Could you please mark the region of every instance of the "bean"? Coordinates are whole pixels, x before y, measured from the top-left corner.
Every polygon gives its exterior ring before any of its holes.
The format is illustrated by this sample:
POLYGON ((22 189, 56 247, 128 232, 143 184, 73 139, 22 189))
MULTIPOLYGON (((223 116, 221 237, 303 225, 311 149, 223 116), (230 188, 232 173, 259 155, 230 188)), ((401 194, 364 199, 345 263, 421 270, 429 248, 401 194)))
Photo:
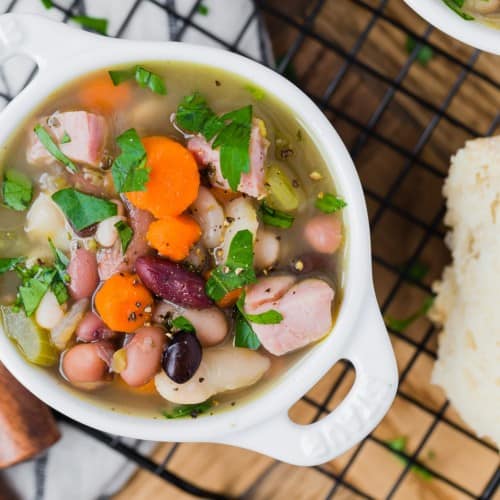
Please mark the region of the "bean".
POLYGON ((200 365, 202 357, 202 351, 200 343, 193 332, 178 332, 174 337, 170 344, 164 352, 162 363, 163 368, 168 377, 176 383, 182 384, 190 380, 200 365))
POLYGON ((222 243, 225 218, 224 211, 210 191, 205 186, 200 186, 197 198, 191 207, 193 217, 198 223, 202 230, 202 243, 208 248, 214 248, 222 243))
POLYGON ((311 247, 318 252, 322 253, 331 254, 335 253, 342 241, 342 222, 335 214, 321 214, 310 219, 305 226, 304 233, 305 238, 311 247))
POLYGON ((36 321, 41 327, 49 330, 55 327, 64 316, 64 312, 55 295, 52 291, 48 291, 43 297, 36 311, 36 321))
POLYGON ((131 341, 125 346, 126 354, 126 368, 120 374, 123 380, 129 385, 133 387, 141 386, 149 382, 160 369, 162 354, 166 339, 164 332, 160 327, 142 327, 137 330, 133 336, 131 341))
POLYGON ((202 277, 194 273, 183 268, 180 264, 174 263, 166 259, 152 256, 142 256, 137 259, 136 264, 136 271, 145 286, 156 295, 162 298, 180 306, 202 309, 212 306, 212 302, 207 296, 205 292, 205 282, 202 277))
POLYGON ((107 372, 107 363, 101 358, 99 343, 94 343, 90 344, 78 344, 71 348, 63 355, 62 366, 63 375, 72 383, 84 383, 97 382, 103 380, 107 372))
POLYGON ((200 310, 196 309, 186 309, 181 313, 185 317, 192 323, 196 331, 196 335, 202 346, 207 347, 213 346, 222 342, 228 333, 228 323, 225 315, 218 307, 212 307, 210 308, 200 310))
POLYGON ((265 269, 270 267, 276 263, 279 257, 280 249, 280 244, 277 234, 271 230, 259 228, 258 230, 254 247, 254 263, 257 268, 261 269, 265 269))
POLYGON ((103 321, 94 312, 87 312, 78 325, 76 331, 77 340, 85 342, 91 342, 110 339, 117 335, 117 333, 107 328, 103 321))
POLYGON ((83 248, 79 248, 73 252, 67 271, 70 277, 69 290, 72 298, 76 300, 91 297, 95 290, 99 281, 97 269, 97 263, 95 253, 83 248))

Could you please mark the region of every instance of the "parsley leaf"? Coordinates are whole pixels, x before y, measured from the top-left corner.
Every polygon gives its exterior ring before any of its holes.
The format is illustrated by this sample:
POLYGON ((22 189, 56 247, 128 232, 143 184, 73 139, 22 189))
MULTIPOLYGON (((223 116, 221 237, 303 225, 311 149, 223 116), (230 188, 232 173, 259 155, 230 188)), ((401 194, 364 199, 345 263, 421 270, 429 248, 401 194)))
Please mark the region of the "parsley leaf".
POLYGON ((282 314, 278 311, 271 309, 262 313, 258 314, 248 314, 244 309, 245 293, 243 292, 238 299, 236 304, 238 309, 241 314, 247 321, 258 324, 276 324, 280 323, 283 319, 282 314))
POLYGON ((66 188, 56 192, 52 195, 52 199, 60 208, 76 231, 80 231, 94 224, 117 214, 117 206, 115 203, 80 192, 72 188, 66 188))
POLYGON ((211 408, 213 405, 212 401, 208 400, 202 403, 194 404, 188 404, 176 406, 174 409, 169 412, 165 411, 162 411, 162 414, 165 418, 170 419, 182 418, 188 416, 195 418, 199 415, 204 413, 211 408))
POLYGON ((214 139, 212 148, 220 148, 220 162, 222 175, 228 182, 232 190, 236 191, 239 185, 242 173, 248 173, 250 169, 249 149, 252 118, 252 106, 250 105, 225 114, 219 117, 210 109, 204 97, 196 91, 193 95, 184 97, 178 107, 176 114, 176 122, 181 129, 193 133, 201 133, 209 141, 214 139))
POLYGON ((104 18, 99 18, 82 15, 77 15, 75 16, 71 16, 70 19, 79 24, 84 28, 92 30, 98 33, 103 35, 107 35, 108 20, 104 18))
POLYGON ((54 255, 54 267, 57 273, 52 282, 51 288, 57 299, 59 304, 62 304, 69 299, 69 295, 67 291, 66 284, 70 282, 70 277, 66 270, 69 263, 68 257, 60 249, 56 248, 51 239, 49 239, 49 245, 54 255))
POLYGON ((465 20, 474 20, 475 18, 471 15, 463 11, 462 8, 464 4, 464 0, 443 0, 444 3, 461 17, 465 20))
POLYGON ((0 258, 0 274, 2 274, 9 271, 15 270, 16 266, 25 260, 24 259, 23 257, 14 257, 12 258, 0 258))
POLYGON ((120 220, 114 225, 118 232, 118 235, 121 242, 122 252, 124 255, 133 237, 134 233, 131 227, 124 221, 120 220))
POLYGON ((5 172, 2 187, 2 195, 4 202, 8 207, 18 211, 22 211, 27 209, 32 199, 33 191, 31 180, 23 173, 13 169, 10 169, 5 172))
POLYGON ((63 136, 60 142, 60 144, 65 144, 71 142, 71 138, 67 132, 65 131, 63 136))
POLYGON ((432 306, 434 301, 434 297, 427 297, 424 301, 423 305, 414 313, 407 317, 408 318, 399 319, 389 316, 385 316, 385 322, 388 328, 395 331, 400 333, 407 329, 412 323, 421 317, 425 316, 429 310, 432 306))
POLYGON ((129 69, 121 70, 112 70, 108 72, 113 84, 116 86, 122 83, 122 82, 134 79, 141 88, 148 88, 155 93, 166 96, 167 92, 166 86, 162 78, 158 75, 138 65, 129 69))
POLYGON ((146 152, 138 135, 135 129, 131 128, 116 138, 116 141, 121 149, 121 153, 114 161, 112 167, 112 173, 115 189, 119 192, 146 191, 146 183, 149 181, 149 170, 146 165, 147 160, 146 156, 146 152))
POLYGON ((255 350, 259 348, 261 344, 257 336, 248 322, 241 314, 238 314, 235 325, 235 334, 234 343, 235 347, 240 347, 255 350))
POLYGON ((328 214, 336 212, 342 209, 347 206, 347 203, 341 198, 335 195, 328 193, 320 193, 317 197, 315 203, 315 207, 323 212, 328 214))
MULTIPOLYGON (((407 439, 405 436, 401 436, 392 440, 391 440, 386 443, 394 453, 394 454, 402 463, 406 465, 409 461, 407 457, 401 454, 406 453, 406 449, 407 439)), ((433 478, 433 474, 426 468, 422 466, 417 464, 413 464, 410 468, 411 472, 412 471, 423 479, 427 481, 431 480, 433 478)))
POLYGON ((49 133, 45 129, 41 124, 37 124, 34 129, 35 133, 42 144, 53 157, 58 161, 65 165, 68 170, 74 173, 78 171, 78 169, 74 163, 63 153, 55 143, 49 133))
POLYGON ((178 330, 189 332, 195 332, 195 328, 189 320, 183 316, 179 316, 170 321, 172 327, 178 330))
POLYGON ((32 315, 37 308, 46 292, 47 292, 57 272, 55 269, 42 268, 39 273, 26 281, 19 287, 18 293, 22 304, 28 317, 32 315))
MULTIPOLYGON (((424 44, 420 44, 416 57, 417 61, 423 66, 427 66, 430 60, 434 57, 434 53, 431 47, 424 44)), ((410 35, 408 35, 405 46, 407 53, 410 54, 414 51, 417 46, 417 41, 410 35)))
POLYGON ((286 213, 272 208, 268 205, 266 203, 262 203, 259 209, 259 213, 263 223, 272 226, 286 229, 291 227, 294 221, 294 217, 286 213))
POLYGON ((229 292, 235 289, 239 288, 256 280, 255 272, 253 268, 253 238, 252 233, 248 230, 242 230, 237 232, 231 241, 226 264, 215 268, 211 274, 206 284, 206 292, 208 296, 216 301, 220 300, 229 292))

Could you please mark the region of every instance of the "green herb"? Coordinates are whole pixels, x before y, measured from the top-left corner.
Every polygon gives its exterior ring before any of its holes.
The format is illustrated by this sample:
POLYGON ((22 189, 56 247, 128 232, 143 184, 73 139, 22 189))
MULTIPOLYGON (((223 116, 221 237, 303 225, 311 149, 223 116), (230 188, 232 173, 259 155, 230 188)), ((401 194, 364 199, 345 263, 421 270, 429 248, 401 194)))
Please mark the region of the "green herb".
MULTIPOLYGON (((421 44, 418 49, 416 57, 417 61, 422 65, 426 67, 429 62, 434 56, 434 52, 433 52, 432 48, 427 45, 423 45, 421 44)), ((410 54, 416 49, 417 45, 417 41, 410 35, 408 35, 405 46, 407 53, 410 54)))
POLYGON ((71 138, 67 132, 65 131, 63 136, 60 142, 60 144, 65 144, 71 142, 71 138))
POLYGON ((69 298, 66 286, 66 284, 70 282, 70 277, 67 271, 69 260, 67 256, 60 249, 56 248, 51 239, 49 239, 49 245, 54 255, 54 267, 57 273, 51 284, 51 288, 57 299, 59 304, 65 303, 69 298))
POLYGON ((108 20, 104 18, 99 18, 82 15, 78 15, 76 16, 71 16, 70 19, 79 24, 84 28, 92 30, 98 33, 103 35, 107 35, 108 20))
POLYGON ((465 0, 443 0, 444 3, 461 17, 465 20, 474 20, 474 17, 467 13, 462 10, 463 5, 465 0))
POLYGON ((171 321, 171 326, 176 329, 179 330, 189 332, 195 332, 195 328, 189 320, 183 316, 179 316, 172 320, 171 321))
POLYGON ((121 242, 122 252, 124 255, 133 237, 134 233, 131 227, 124 221, 120 220, 114 225, 118 232, 119 237, 121 242))
POLYGON ((57 160, 66 166, 67 169, 74 173, 78 171, 78 169, 74 163, 62 152, 52 139, 49 133, 45 129, 41 124, 37 124, 34 129, 35 134, 37 135, 40 141, 50 154, 57 160))
POLYGON ((43 5, 47 10, 52 8, 53 7, 53 3, 52 0, 41 0, 41 1, 43 5))
POLYGON ((170 419, 182 418, 188 416, 195 418, 199 415, 204 413, 212 408, 213 404, 210 400, 204 401, 206 402, 195 404, 189 404, 176 406, 174 409, 169 412, 165 411, 162 411, 162 414, 165 418, 170 419))
POLYGON ((424 301, 423 305, 414 313, 406 318, 402 319, 397 319, 390 316, 386 316, 385 320, 387 327, 394 331, 401 333, 407 328, 415 321, 421 317, 425 316, 433 304, 434 300, 434 297, 427 297, 424 301))
POLYGON ((315 203, 315 207, 323 212, 328 214, 336 212, 342 209, 347 206, 347 203, 341 198, 335 195, 328 193, 320 193, 317 197, 315 203))
POLYGON ((20 300, 25 310, 27 316, 30 317, 35 311, 51 285, 53 280, 57 273, 55 269, 42 268, 34 277, 27 280, 20 286, 18 292, 20 300))
POLYGON ((24 261, 24 257, 15 257, 13 258, 0 258, 0 274, 2 274, 6 272, 15 270, 16 266, 24 261))
POLYGON ((283 228, 290 228, 294 221, 294 217, 286 213, 272 208, 268 205, 266 203, 262 203, 259 209, 259 213, 262 220, 264 224, 276 227, 283 228))
POLYGON ((31 180, 23 173, 13 169, 10 169, 5 172, 2 187, 2 195, 4 202, 8 207, 18 211, 22 211, 27 209, 32 199, 33 191, 31 180))
POLYGON ((252 106, 247 106, 225 114, 219 117, 209 108, 205 99, 201 94, 195 92, 194 94, 184 97, 178 107, 176 114, 176 122, 183 130, 193 133, 200 133, 209 141, 214 139, 212 148, 220 148, 220 162, 222 175, 228 182, 232 190, 236 191, 239 185, 242 174, 250 172, 250 162, 249 151, 252 116, 252 106))
POLYGON ((80 192, 72 188, 65 188, 53 194, 52 199, 61 209, 76 231, 79 231, 117 214, 117 206, 115 203, 80 192))
POLYGON ((255 272, 253 268, 253 238, 252 233, 248 230, 241 230, 236 233, 230 244, 227 260, 225 265, 216 267, 211 274, 206 284, 206 292, 208 296, 217 301, 223 298, 226 294, 235 289, 239 288, 256 280, 255 272))
POLYGON ((117 137, 116 141, 121 149, 121 153, 114 161, 112 167, 112 173, 115 189, 119 192, 146 191, 146 184, 149 179, 149 170, 146 164, 147 161, 146 152, 135 129, 130 129, 117 137))
POLYGON ((415 261, 408 269, 406 272, 407 277, 414 281, 419 282, 427 275, 429 271, 429 267, 425 264, 419 261, 415 261))
POLYGON ((53 283, 51 285, 51 289, 55 296, 59 304, 64 304, 69 298, 69 296, 66 285, 61 281, 57 279, 54 279, 53 283))
POLYGON ((128 80, 134 79, 140 87, 147 88, 156 93, 162 95, 167 95, 167 90, 165 84, 162 78, 158 75, 145 69, 144 67, 138 65, 129 69, 123 70, 112 70, 108 72, 113 84, 116 86, 128 80))
MULTIPOLYGON (((388 443, 386 444, 395 452, 395 456, 405 465, 409 463, 409 459, 405 456, 401 455, 402 453, 406 453, 406 449, 407 439, 405 436, 402 436, 386 442, 388 443)), ((412 471, 423 479, 427 481, 431 480, 433 478, 433 474, 426 468, 422 466, 417 464, 413 464, 410 468, 411 472, 412 471)))
POLYGON ((245 85, 245 90, 246 90, 251 94, 254 99, 258 101, 262 100, 265 96, 265 92, 261 89, 255 86, 251 85, 245 85))
POLYGON ((284 319, 280 312, 271 309, 263 313, 257 314, 250 314, 246 313, 244 309, 245 293, 243 292, 238 299, 236 304, 239 311, 244 318, 249 322, 260 324, 276 324, 280 323, 284 319))
POLYGON ((209 12, 209 8, 205 5, 202 2, 197 8, 197 12, 202 15, 205 16, 207 16, 209 12))
POLYGON ((238 314, 235 325, 235 334, 234 343, 235 347, 247 348, 253 350, 257 350, 260 346, 260 342, 257 336, 248 322, 241 314, 238 314))

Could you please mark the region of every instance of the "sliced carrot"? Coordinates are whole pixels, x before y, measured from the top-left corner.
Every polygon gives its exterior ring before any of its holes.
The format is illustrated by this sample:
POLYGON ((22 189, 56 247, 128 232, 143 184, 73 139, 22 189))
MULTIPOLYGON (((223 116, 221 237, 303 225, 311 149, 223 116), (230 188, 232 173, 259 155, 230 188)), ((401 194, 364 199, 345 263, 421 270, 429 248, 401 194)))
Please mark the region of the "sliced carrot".
POLYGON ((115 87, 108 74, 100 75, 89 81, 84 84, 78 94, 78 100, 87 110, 101 112, 110 113, 119 108, 122 108, 130 102, 132 96, 130 83, 125 82, 115 87))
POLYGON ((187 149, 177 142, 163 136, 155 136, 142 139, 147 155, 147 163, 151 170, 145 191, 127 192, 128 199, 137 207, 149 211, 158 218, 169 216, 179 215, 191 205, 197 197, 200 183, 199 173, 196 162, 193 156, 187 149))
POLYGON ((120 377, 116 377, 115 380, 118 385, 136 394, 147 395, 152 395, 157 393, 156 387, 155 385, 154 378, 145 384, 141 386, 135 387, 130 386, 120 377))
POLYGON ((224 308, 232 306, 237 302, 243 291, 243 288, 238 288, 229 292, 217 302, 217 305, 222 308, 224 308))
POLYGON ((191 246, 198 241, 201 235, 201 229, 195 220, 186 215, 180 215, 178 216, 169 216, 155 221, 150 224, 147 233, 147 240, 150 246, 156 249, 162 255, 175 261, 179 261, 184 259, 188 256, 191 246))
POLYGON ((98 313, 106 325, 114 331, 131 333, 146 323, 151 319, 151 307, 153 303, 153 298, 149 291, 141 284, 137 276, 132 274, 119 273, 112 276, 106 280, 95 296, 95 306, 98 313))
POLYGON ((209 189, 213 195, 219 203, 224 204, 237 198, 243 194, 236 192, 230 190, 217 187, 213 187, 209 189))

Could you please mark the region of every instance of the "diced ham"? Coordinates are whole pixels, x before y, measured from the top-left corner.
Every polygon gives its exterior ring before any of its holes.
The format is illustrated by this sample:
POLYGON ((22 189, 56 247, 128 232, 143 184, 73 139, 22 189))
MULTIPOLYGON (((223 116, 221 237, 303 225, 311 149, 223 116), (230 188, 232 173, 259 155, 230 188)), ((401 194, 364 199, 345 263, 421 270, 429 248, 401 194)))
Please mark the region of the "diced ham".
POLYGON ((246 294, 245 307, 249 310, 255 310, 260 306, 277 300, 283 296, 291 287, 295 282, 295 277, 290 275, 284 275, 280 276, 261 278, 249 288, 246 294))
MULTIPOLYGON (((264 163, 269 145, 269 141, 265 138, 258 120, 254 119, 252 125, 249 150, 250 158, 250 172, 242 174, 240 183, 237 190, 253 197, 258 198, 263 197, 266 193, 264 181, 265 176, 264 163)), ((212 149, 211 144, 205 140, 202 136, 195 136, 188 140, 187 146, 201 165, 213 167, 213 171, 210 177, 212 185, 225 189, 230 189, 228 182, 222 175, 220 163, 220 151, 212 149)))
POLYGON ((97 256, 99 276, 101 280, 105 280, 117 272, 126 272, 134 269, 136 259, 141 256, 147 254, 150 250, 146 238, 146 234, 150 224, 154 219, 151 213, 137 208, 125 198, 124 199, 128 214, 128 219, 134 234, 125 254, 122 254, 121 243, 118 239, 111 248, 102 248, 98 251, 97 256))
POLYGON ((264 348, 273 354, 279 356, 303 347, 319 339, 328 333, 332 325, 332 313, 331 309, 335 291, 324 281, 319 279, 306 279, 290 287, 284 292, 283 288, 285 284, 282 280, 278 287, 272 288, 273 293, 267 293, 276 297, 266 301, 266 291, 269 287, 262 286, 261 280, 251 287, 247 294, 245 302, 245 311, 249 314, 259 314, 272 309, 281 313, 283 317, 282 322, 275 324, 260 324, 252 323, 252 327, 264 348))
MULTIPOLYGON (((39 122, 51 135, 53 139, 63 153, 74 162, 81 163, 95 167, 100 166, 107 134, 107 125, 104 117, 84 111, 68 111, 41 118, 39 122), (61 142, 66 133, 71 140, 63 144, 61 142)), ((48 166, 56 161, 40 141, 35 133, 31 130, 29 145, 27 151, 27 159, 29 163, 40 166, 48 166)))

